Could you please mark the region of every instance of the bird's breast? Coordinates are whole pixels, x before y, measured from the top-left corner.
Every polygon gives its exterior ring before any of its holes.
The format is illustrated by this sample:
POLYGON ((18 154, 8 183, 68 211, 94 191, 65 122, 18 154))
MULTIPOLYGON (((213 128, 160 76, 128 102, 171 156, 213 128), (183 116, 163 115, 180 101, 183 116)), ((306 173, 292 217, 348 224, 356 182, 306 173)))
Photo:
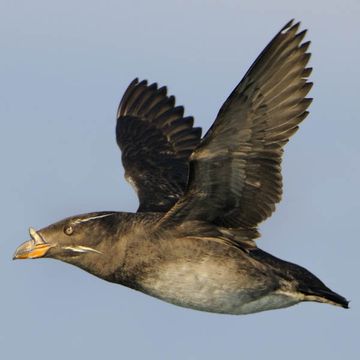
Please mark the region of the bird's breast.
POLYGON ((217 262, 205 261, 198 263, 181 262, 164 265, 142 279, 141 284, 141 290, 145 293, 173 304, 202 311, 232 314, 244 314, 293 305, 297 300, 284 294, 275 293, 273 284, 255 272, 247 273, 245 269, 241 271, 228 263, 221 264, 217 262))

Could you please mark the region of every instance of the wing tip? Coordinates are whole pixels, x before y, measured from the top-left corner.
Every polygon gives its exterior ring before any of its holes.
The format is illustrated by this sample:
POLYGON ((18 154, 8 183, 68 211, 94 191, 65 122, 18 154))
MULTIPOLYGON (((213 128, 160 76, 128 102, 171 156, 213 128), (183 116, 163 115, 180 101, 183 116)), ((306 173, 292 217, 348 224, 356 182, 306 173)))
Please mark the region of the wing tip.
POLYGON ((290 28, 295 20, 293 17, 292 19, 291 19, 284 25, 280 31, 281 32, 282 32, 290 28))
POLYGON ((138 76, 137 78, 136 76, 131 82, 129 85, 129 87, 131 87, 137 84, 138 84, 139 80, 138 76))
POLYGON ((143 83, 144 83, 144 81, 146 86, 147 82, 146 80, 142 80, 139 84, 139 78, 137 77, 135 77, 130 83, 126 89, 120 101, 117 109, 116 116, 117 120, 122 114, 123 116, 124 109, 123 109, 127 101, 136 87, 137 87, 143 83))
POLYGON ((301 30, 299 33, 298 31, 301 25, 301 21, 297 21, 295 24, 295 19, 293 18, 281 28, 279 34, 288 34, 293 33, 291 34, 296 34, 295 36, 296 38, 300 38, 300 41, 304 38, 307 33, 308 30, 307 29, 301 30))
POLYGON ((294 18, 289 21, 281 28, 280 33, 281 34, 286 34, 290 32, 295 33, 297 32, 301 24, 301 22, 299 21, 295 23, 294 24, 295 20, 294 18))

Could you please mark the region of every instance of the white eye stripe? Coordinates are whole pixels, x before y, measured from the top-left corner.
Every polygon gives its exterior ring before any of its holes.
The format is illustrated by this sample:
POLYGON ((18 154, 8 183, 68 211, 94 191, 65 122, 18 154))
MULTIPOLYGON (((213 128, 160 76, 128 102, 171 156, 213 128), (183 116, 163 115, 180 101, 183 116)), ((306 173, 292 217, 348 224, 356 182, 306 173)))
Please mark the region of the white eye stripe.
POLYGON ((90 221, 93 220, 106 217, 113 215, 115 213, 109 213, 107 214, 100 215, 96 216, 92 216, 87 218, 82 218, 82 219, 80 218, 74 221, 73 220, 73 224, 77 224, 90 221))

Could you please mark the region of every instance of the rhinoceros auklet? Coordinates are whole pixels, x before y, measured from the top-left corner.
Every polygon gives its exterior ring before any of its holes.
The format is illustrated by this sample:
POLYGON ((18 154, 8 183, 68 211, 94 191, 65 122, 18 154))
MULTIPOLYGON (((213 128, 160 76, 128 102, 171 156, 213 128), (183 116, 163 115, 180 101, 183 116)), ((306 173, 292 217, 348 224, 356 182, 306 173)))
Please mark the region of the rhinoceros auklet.
POLYGON ((121 284, 174 304, 202 311, 232 314, 244 314, 291 306, 302 301, 313 301, 348 307, 348 301, 328 288, 318 278, 302 267, 279 259, 257 248, 255 240, 259 235, 257 228, 260 223, 271 215, 282 194, 281 160, 284 146, 297 130, 299 123, 309 114, 306 110, 312 100, 306 97, 313 84, 307 81, 312 69, 306 66, 311 55, 307 52, 310 42, 302 42, 306 31, 298 32, 299 26, 291 21, 272 39, 222 106, 213 124, 202 139, 200 128, 193 127, 193 117, 184 117, 184 107, 175 105, 175 98, 167 95, 167 88, 134 79, 124 93, 117 112, 116 139, 121 150, 126 179, 132 184, 138 195, 140 204, 137 213, 113 212, 96 212, 70 217, 37 231, 30 228, 31 239, 18 247, 13 259, 49 257, 75 265, 105 280, 121 284))

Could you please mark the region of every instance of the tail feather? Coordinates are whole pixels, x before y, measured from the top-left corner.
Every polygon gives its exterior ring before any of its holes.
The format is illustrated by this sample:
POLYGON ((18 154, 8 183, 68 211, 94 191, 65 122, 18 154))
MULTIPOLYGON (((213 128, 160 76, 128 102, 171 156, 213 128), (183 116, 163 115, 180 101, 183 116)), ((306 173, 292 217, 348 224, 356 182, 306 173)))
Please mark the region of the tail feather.
POLYGON ((298 289, 301 293, 305 295, 305 301, 315 301, 323 303, 328 303, 334 305, 340 306, 347 309, 349 308, 349 302, 347 299, 325 287, 325 289, 315 288, 298 289))
POLYGON ((294 284, 295 289, 294 290, 304 296, 303 301, 313 301, 335 305, 345 308, 349 308, 349 302, 342 296, 334 292, 330 289, 318 278, 313 274, 301 266, 281 260, 257 248, 249 253, 254 258, 269 265, 274 271, 278 273, 280 277, 288 281, 289 283, 294 284))

